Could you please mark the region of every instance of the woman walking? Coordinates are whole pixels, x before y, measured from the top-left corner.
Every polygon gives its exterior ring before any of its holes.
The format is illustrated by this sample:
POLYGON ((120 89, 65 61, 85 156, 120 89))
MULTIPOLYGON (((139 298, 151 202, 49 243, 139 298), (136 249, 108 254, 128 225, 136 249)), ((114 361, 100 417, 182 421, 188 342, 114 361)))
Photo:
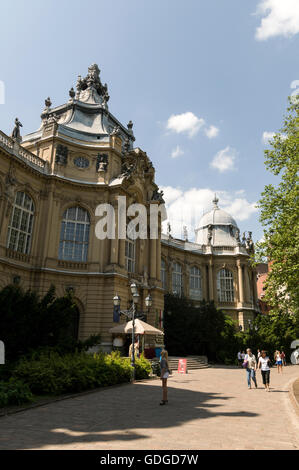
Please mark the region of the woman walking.
POLYGON ((275 359, 277 367, 278 373, 282 373, 283 371, 282 372, 283 361, 280 351, 277 350, 275 353, 275 359))
POLYGON ((269 392, 270 390, 270 360, 265 350, 263 350, 259 359, 258 368, 261 369, 261 373, 263 381, 264 387, 265 385, 265 390, 269 392))
POLYGON ((161 369, 161 377, 162 383, 163 397, 162 402, 161 400, 160 405, 165 405, 168 403, 167 386, 167 380, 169 376, 170 370, 169 371, 168 357, 168 353, 166 350, 162 350, 161 355, 160 367, 161 369))
POLYGON ((256 389, 257 387, 256 374, 256 370, 257 364, 255 356, 249 348, 246 351, 247 353, 245 357, 245 363, 247 363, 246 369, 247 377, 248 389, 251 389, 251 380, 252 380, 255 386, 256 389))

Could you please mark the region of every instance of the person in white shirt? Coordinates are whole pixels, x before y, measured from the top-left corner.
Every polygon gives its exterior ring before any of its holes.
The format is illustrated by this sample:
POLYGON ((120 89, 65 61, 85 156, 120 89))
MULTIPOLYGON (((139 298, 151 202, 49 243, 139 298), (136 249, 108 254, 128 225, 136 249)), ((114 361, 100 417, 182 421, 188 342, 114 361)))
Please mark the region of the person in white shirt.
POLYGON ((237 355, 238 361, 240 366, 242 367, 242 361, 243 363, 242 358, 241 351, 239 351, 237 355))
POLYGON ((275 353, 274 358, 276 362, 278 373, 282 373, 283 372, 282 369, 283 361, 280 351, 277 350, 275 353))
POLYGON ((251 379, 255 385, 255 388, 257 388, 256 374, 256 370, 257 364, 255 356, 252 352, 251 349, 248 348, 246 352, 248 353, 245 356, 244 362, 247 363, 246 371, 247 375, 248 390, 249 389, 251 389, 251 379))
POLYGON ((261 369, 261 373, 263 381, 264 387, 265 385, 265 390, 269 392, 270 390, 270 360, 268 356, 267 355, 266 351, 263 350, 261 353, 258 364, 258 368, 261 369))

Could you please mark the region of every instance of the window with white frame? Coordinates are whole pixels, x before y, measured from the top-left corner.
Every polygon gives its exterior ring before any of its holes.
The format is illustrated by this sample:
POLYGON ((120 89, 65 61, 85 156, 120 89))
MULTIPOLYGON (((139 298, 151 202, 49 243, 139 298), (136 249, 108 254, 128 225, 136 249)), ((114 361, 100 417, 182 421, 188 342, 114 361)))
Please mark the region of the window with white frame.
POLYGON ((71 207, 65 211, 61 225, 59 252, 59 259, 72 261, 83 262, 87 262, 90 227, 90 218, 88 212, 84 209, 80 207, 71 207))
POLYGON ((219 302, 233 302, 234 300, 234 291, 233 274, 230 270, 226 269, 221 269, 218 273, 217 278, 217 282, 218 298, 219 302))
POLYGON ((8 229, 7 247, 12 250, 25 254, 29 254, 31 246, 34 215, 34 204, 32 199, 25 192, 17 192, 14 203, 10 223, 8 229))
POLYGON ((161 262, 161 274, 162 288, 165 290, 167 290, 167 274, 166 263, 164 259, 162 257, 161 262))
POLYGON ((183 290, 183 286, 182 269, 181 265, 179 263, 175 263, 173 264, 172 273, 172 289, 173 293, 179 296, 182 296, 183 290))
POLYGON ((136 262, 136 238, 135 240, 136 235, 132 226, 128 225, 127 232, 127 238, 125 246, 125 264, 126 268, 129 273, 133 273, 135 272, 136 262))
POLYGON ((201 273, 200 269, 194 266, 195 267, 191 267, 190 271, 189 290, 190 298, 197 300, 202 300, 202 280, 201 273))
POLYGON ((126 241, 125 252, 125 256, 126 268, 129 273, 134 273, 135 271, 135 267, 136 247, 136 241, 134 240, 127 239, 126 241))

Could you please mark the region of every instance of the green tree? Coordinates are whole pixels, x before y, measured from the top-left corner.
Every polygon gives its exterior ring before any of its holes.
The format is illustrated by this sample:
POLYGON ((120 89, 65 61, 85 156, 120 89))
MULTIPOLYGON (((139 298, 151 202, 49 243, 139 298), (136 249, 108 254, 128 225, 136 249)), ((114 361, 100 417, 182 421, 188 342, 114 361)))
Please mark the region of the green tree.
POLYGON ((265 285, 266 289, 265 298, 266 302, 277 312, 281 310, 285 312, 291 311, 294 313, 298 311, 299 301, 299 200, 298 180, 299 160, 299 99, 289 98, 289 105, 282 129, 273 138, 270 142, 272 148, 265 151, 265 164, 267 169, 281 179, 277 185, 270 184, 266 186, 259 202, 261 213, 260 220, 264 228, 264 241, 258 244, 257 251, 259 258, 266 257, 271 263, 271 268, 265 285))
POLYGON ((238 345, 234 335, 236 331, 236 325, 219 310, 216 308, 214 302, 202 302, 196 307, 192 301, 169 294, 165 296, 165 313, 164 317, 165 337, 166 347, 170 355, 206 355, 211 360, 224 362, 229 361, 235 356, 238 345))
POLYGON ((44 297, 40 299, 35 291, 23 291, 20 287, 14 286, 8 286, 0 291, 0 339, 5 342, 6 354, 6 358, 10 361, 14 361, 25 355, 31 354, 35 351, 47 348, 54 348, 60 352, 74 351, 76 348, 81 350, 89 346, 96 344, 99 340, 99 336, 91 337, 85 343, 77 341, 77 334, 78 310, 76 305, 72 298, 69 294, 63 297, 55 297, 55 287, 53 285, 44 297))

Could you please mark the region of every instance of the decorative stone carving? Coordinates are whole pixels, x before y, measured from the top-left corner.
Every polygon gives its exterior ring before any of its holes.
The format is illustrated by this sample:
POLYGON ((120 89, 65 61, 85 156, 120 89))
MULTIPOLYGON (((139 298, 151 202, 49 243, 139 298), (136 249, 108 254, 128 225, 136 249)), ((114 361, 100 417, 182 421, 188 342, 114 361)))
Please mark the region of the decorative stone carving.
POLYGON ((236 240, 238 243, 239 245, 240 243, 240 230, 237 228, 235 232, 235 236, 236 240))
POLYGON ((131 143, 129 138, 126 138, 124 143, 123 148, 125 153, 129 152, 131 147, 131 143))
POLYGON ((120 128, 119 126, 115 126, 112 131, 110 135, 113 136, 119 136, 120 134, 120 128))
POLYGON ((164 198, 163 200, 164 192, 162 191, 158 191, 160 190, 156 189, 153 191, 152 200, 153 201, 157 201, 161 203, 165 203, 164 198))
POLYGON ((107 104, 110 98, 108 92, 108 88, 107 84, 103 85, 100 80, 100 70, 97 64, 92 64, 88 69, 88 73, 86 77, 82 79, 79 75, 76 86, 77 91, 76 96, 77 99, 86 102, 102 104, 102 106, 106 109, 108 108, 107 104))
POLYGON ((12 132, 11 137, 18 142, 21 142, 22 140, 22 138, 20 132, 20 127, 23 127, 21 123, 17 117, 15 120, 15 126, 12 132))
POLYGON ((15 174, 15 168, 11 165, 8 173, 5 178, 5 187, 4 194, 7 200, 7 207, 6 216, 8 216, 10 212, 10 210, 13 204, 15 196, 15 191, 17 183, 18 183, 15 174))
POLYGON ((253 253, 254 251, 254 244, 252 238, 252 232, 248 232, 248 236, 246 240, 246 248, 249 253, 253 253))
POLYGON ((171 225, 168 221, 167 226, 167 234, 168 238, 172 238, 171 232, 172 228, 171 230, 171 225))
POLYGON ((67 165, 68 155, 68 147, 58 144, 56 150, 56 155, 55 162, 58 164, 63 165, 67 165))
POLYGON ((188 242, 188 231, 187 226, 183 226, 183 235, 184 241, 188 242))
POLYGON ((96 170, 97 172, 101 172, 102 171, 106 172, 108 168, 109 159, 108 154, 99 154, 97 157, 96 170))
POLYGON ((74 99, 76 94, 73 87, 72 87, 69 92, 70 99, 72 100, 74 99))
POLYGON ((131 176, 135 169, 135 167, 134 163, 129 163, 128 161, 124 161, 122 164, 121 172, 121 176, 127 177, 127 178, 131 176))

